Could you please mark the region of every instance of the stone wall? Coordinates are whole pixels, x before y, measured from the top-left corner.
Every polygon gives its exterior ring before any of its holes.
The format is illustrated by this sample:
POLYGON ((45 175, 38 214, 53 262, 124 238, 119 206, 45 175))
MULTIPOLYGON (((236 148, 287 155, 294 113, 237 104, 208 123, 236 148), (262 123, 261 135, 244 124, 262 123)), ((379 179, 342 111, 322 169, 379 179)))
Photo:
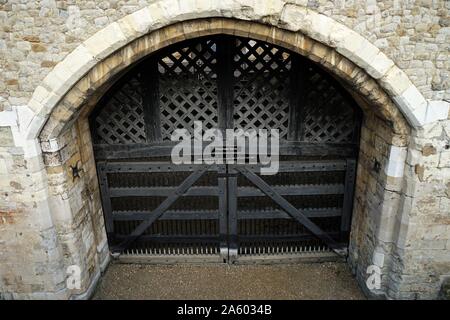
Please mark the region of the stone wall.
MULTIPOLYGON (((47 0, 40 1, 2 0, 0 4, 0 24, 2 28, 0 35, 0 72, 3 76, 0 85, 0 96, 6 100, 2 107, 27 104, 34 90, 53 67, 85 40, 107 25, 156 1, 128 0, 93 1, 47 0)), ((385 1, 367 0, 360 1, 338 0, 292 0, 287 2, 292 2, 328 16, 356 31, 370 41, 385 53, 405 72, 426 98, 435 100, 450 99, 449 48, 450 25, 449 2, 444 0, 389 0, 385 1)), ((258 7, 260 0, 245 1, 245 6, 258 7)), ((240 1, 226 1, 231 3, 240 1)))
MULTIPOLYGON (((149 1, 0 1, 0 199, 0 298, 55 298, 86 297, 109 260, 88 127, 86 101, 93 105, 94 80, 106 82, 134 54, 154 42, 143 40, 113 56, 108 56, 129 42, 152 31, 178 21, 209 17, 223 17, 250 20, 297 32, 306 34, 319 42, 301 53, 323 64, 342 78, 364 110, 365 118, 362 132, 349 261, 362 285, 367 277, 366 268, 373 263, 382 269, 382 288, 371 293, 394 298, 436 298, 443 280, 450 276, 450 125, 446 99, 450 99, 450 53, 449 1, 402 0, 386 1, 301 1, 233 1, 171 0, 149 1), (73 264, 81 265, 83 282, 81 290, 66 290, 66 267, 73 264), (354 47, 366 43, 355 36, 350 43, 330 35, 332 30, 350 34, 349 27, 375 46, 354 47), (332 48, 365 70, 347 62, 336 68, 338 55, 332 48), (82 168, 80 177, 74 180, 70 172, 74 166, 82 168), (52 107, 39 106, 45 98, 52 107), (393 72, 393 62, 403 73, 393 72), (38 132, 39 140, 29 132, 38 132), (65 58, 65 66, 58 65, 65 58)), ((292 43, 287 33, 282 33, 277 40, 294 49, 301 47, 292 43)), ((198 23, 195 32, 207 34, 212 25, 198 23)), ((239 25, 229 24, 227 33, 238 29, 239 25)), ((260 29, 249 26, 247 33, 258 33, 260 29)), ((181 30, 193 29, 186 24, 181 30)), ((163 40, 165 32, 156 36, 163 40)))

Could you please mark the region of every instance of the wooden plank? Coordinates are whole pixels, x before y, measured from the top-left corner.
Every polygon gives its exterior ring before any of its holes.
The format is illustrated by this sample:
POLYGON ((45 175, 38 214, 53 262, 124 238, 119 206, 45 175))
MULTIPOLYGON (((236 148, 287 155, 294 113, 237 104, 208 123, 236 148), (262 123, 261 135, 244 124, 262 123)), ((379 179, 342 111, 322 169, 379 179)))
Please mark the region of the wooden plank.
POLYGON ((227 128, 233 128, 233 113, 234 93, 234 89, 233 85, 234 81, 233 72, 233 58, 235 47, 235 40, 232 36, 223 35, 218 37, 216 42, 217 48, 217 62, 216 66, 217 76, 218 115, 219 129, 224 130, 227 128))
POLYGON ((228 229, 227 212, 228 206, 227 202, 228 200, 227 179, 225 175, 226 173, 226 166, 224 165, 220 167, 218 180, 219 196, 219 206, 218 210, 219 228, 220 250, 220 254, 225 263, 228 259, 229 254, 228 249, 228 229))
POLYGON ((355 184, 356 172, 356 159, 347 159, 347 168, 345 180, 345 189, 343 205, 343 213, 341 221, 341 227, 342 237, 346 238, 350 230, 352 210, 353 208, 353 201, 355 184))
MULTIPOLYGON (((297 242, 318 239, 314 234, 303 233, 301 234, 288 234, 272 235, 268 234, 262 235, 238 235, 239 242, 265 242, 263 241, 272 242, 297 242)), ((340 232, 329 232, 328 234, 331 236, 338 237, 340 232)))
MULTIPOLYGON (((159 221, 166 220, 215 220, 219 219, 219 210, 168 210, 158 219, 159 221)), ((113 211, 113 219, 116 221, 143 220, 147 218, 151 212, 150 211, 138 210, 133 211, 113 211)))
MULTIPOLYGON (((145 234, 140 236, 135 241, 138 243, 144 242, 165 243, 198 243, 219 243, 219 237, 216 235, 205 235, 201 234, 197 235, 176 235, 178 234, 164 235, 160 234, 150 235, 145 234)), ((130 237, 127 235, 116 234, 116 239, 124 241, 130 237)))
POLYGON ((228 245, 229 249, 228 262, 233 263, 238 257, 238 238, 237 240, 238 233, 237 210, 237 171, 229 167, 228 178, 228 189, 227 193, 228 199, 228 245))
MULTIPOLYGON (((163 235, 159 234, 149 235, 141 235, 137 241, 138 242, 172 243, 215 243, 219 242, 219 237, 215 235, 206 235, 202 234, 194 235, 179 235, 175 234, 171 235, 163 235)), ((303 233, 301 234, 279 235, 241 235, 237 236, 238 242, 257 242, 261 241, 274 242, 284 242, 286 241, 291 242, 312 240, 316 239, 316 236, 312 234, 303 233)), ((116 239, 123 240, 127 238, 127 235, 116 234, 116 239)), ((330 232, 330 236, 339 236, 339 232, 330 232)))
POLYGON ((308 73, 309 71, 307 63, 303 57, 295 54, 291 56, 290 84, 289 101, 289 112, 290 110, 289 118, 288 139, 292 141, 298 141, 302 140, 304 133, 305 107, 305 100, 308 83, 308 73))
MULTIPOLYGON (((115 187, 110 189, 109 193, 111 198, 124 197, 148 197, 165 196, 169 196, 177 191, 178 187, 137 187, 133 188, 123 187, 115 187)), ((217 186, 196 186, 192 187, 184 193, 179 196, 218 196, 219 191, 217 186)))
POLYGON ((208 171, 217 171, 220 165, 210 165, 206 166, 202 164, 203 165, 189 164, 174 164, 170 162, 166 162, 156 161, 152 162, 146 161, 140 161, 138 162, 111 162, 107 163, 105 170, 112 173, 145 173, 168 172, 168 173, 175 172, 189 172, 197 170, 200 168, 204 168, 208 171))
POLYGON ((357 155, 357 147, 355 144, 347 143, 320 143, 298 142, 280 141, 280 155, 312 156, 313 157, 339 157, 343 158, 356 157, 357 155))
POLYGON ((104 144, 100 145, 93 145, 94 152, 96 159, 101 160, 111 160, 120 159, 139 158, 162 157, 170 157, 174 144, 168 143, 164 145, 131 144, 121 145, 108 145, 104 144))
MULTIPOLYGON (((166 157, 170 157, 172 149, 176 143, 170 142, 159 144, 134 144, 116 145, 98 144, 94 145, 94 152, 97 160, 110 160, 135 158, 166 157)), ((302 156, 325 157, 332 157, 351 158, 357 156, 357 148, 355 144, 350 144, 346 143, 342 144, 322 143, 309 143, 280 141, 280 155, 302 156)))
MULTIPOLYGON (((327 195, 344 194, 344 184, 331 184, 327 185, 323 184, 324 185, 300 185, 278 186, 271 186, 271 190, 272 189, 280 195, 288 196, 322 195, 327 195)), ((238 197, 261 197, 266 195, 260 188, 248 187, 239 187, 237 192, 238 197)))
MULTIPOLYGON (((342 171, 346 169, 347 164, 345 160, 319 161, 300 161, 279 161, 279 168, 278 172, 301 172, 336 171, 342 171)), ((260 169, 266 166, 260 165, 244 165, 247 169, 253 172, 259 172, 260 169)))
POLYGON ((159 102, 160 104, 159 85, 159 73, 156 59, 151 58, 146 60, 141 64, 142 68, 139 73, 139 76, 142 94, 144 116, 146 132, 147 142, 162 141, 161 131, 160 110, 159 102))
MULTIPOLYGON (((294 185, 272 186, 275 191, 281 195, 303 196, 308 195, 331 195, 344 194, 345 188, 345 184, 319 184, 311 185, 294 185)), ((178 187, 166 187, 156 186, 154 187, 114 187, 109 189, 109 195, 111 198, 124 197, 143 197, 168 196, 175 191, 178 187)), ((217 186, 193 186, 182 196, 219 196, 219 190, 217 186)), ((266 195, 260 189, 253 187, 237 187, 237 197, 261 197, 266 195)), ((251 171, 244 167, 246 170, 251 171)))
MULTIPOLYGON (((186 164, 172 164, 171 162, 153 161, 126 162, 121 161, 117 162, 108 162, 105 169, 107 172, 124 173, 151 172, 173 172, 194 171, 204 165, 186 164)), ((304 172, 327 171, 341 171, 346 170, 347 164, 347 160, 315 161, 279 161, 279 172, 304 172)), ((263 165, 259 164, 255 165, 246 164, 245 167, 252 172, 259 172, 263 165)), ((209 171, 217 171, 220 165, 216 165, 203 166, 209 171)))
POLYGON ((115 236, 114 231, 114 223, 112 214, 111 197, 110 199, 108 180, 107 175, 104 169, 106 164, 103 162, 97 162, 97 172, 99 180, 100 191, 102 202, 103 213, 105 218, 105 227, 108 237, 109 241, 113 241, 115 236))
MULTIPOLYGON (((292 219, 292 217, 283 210, 279 210, 273 209, 275 210, 242 210, 238 211, 238 220, 243 220, 266 219, 292 219)), ((296 208, 299 210, 308 218, 316 218, 337 217, 342 215, 342 208, 296 208)))
MULTIPOLYGON (((227 227, 226 217, 227 213, 226 207, 219 198, 219 210, 168 210, 158 219, 159 221, 166 220, 211 220, 224 219, 224 224, 223 222, 220 228, 226 237, 227 227)), ((274 210, 237 210, 237 220, 271 219, 292 219, 292 217, 282 210, 272 209, 274 210)), ((306 217, 311 218, 338 217, 342 215, 342 208, 296 208, 302 211, 306 217)), ((145 220, 151 212, 149 211, 133 211, 113 211, 112 216, 114 221, 145 220)), ((224 180, 226 178, 218 178, 224 180)), ((221 182, 226 184, 226 181, 221 182)))

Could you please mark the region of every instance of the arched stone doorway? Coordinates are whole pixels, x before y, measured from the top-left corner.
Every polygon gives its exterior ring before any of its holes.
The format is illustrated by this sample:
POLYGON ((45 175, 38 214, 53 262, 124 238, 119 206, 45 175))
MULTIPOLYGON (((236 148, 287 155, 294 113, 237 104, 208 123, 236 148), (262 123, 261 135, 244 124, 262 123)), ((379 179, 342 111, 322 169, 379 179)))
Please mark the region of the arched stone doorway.
MULTIPOLYGON (((316 64, 293 52, 263 41, 219 34, 186 40, 159 50, 137 64, 112 86, 99 102, 90 117, 90 121, 107 230, 111 251, 120 253, 119 259, 144 261, 197 261, 206 260, 234 262, 274 261, 306 257, 312 259, 336 258, 334 250, 345 256, 350 228, 361 115, 358 105, 339 83, 316 64), (208 164, 199 159, 184 165, 174 165, 170 156, 176 143, 170 139, 177 129, 186 129, 193 135, 195 121, 201 121, 202 130, 221 129, 225 136, 226 130, 278 130, 280 141, 277 172, 273 177, 259 177, 260 161, 249 162, 251 142, 247 140, 247 149, 240 161, 232 161, 220 151, 228 159, 208 164), (200 170, 205 170, 182 194, 178 189, 200 170)), ((204 141, 201 151, 210 143, 204 141)))
MULTIPOLYGON (((207 35, 224 34, 246 37, 268 42, 304 56, 326 69, 353 97, 364 112, 361 134, 354 207, 354 215, 350 240, 350 261, 360 281, 364 281, 366 266, 372 264, 375 251, 387 256, 392 254, 391 248, 383 246, 383 242, 392 240, 396 211, 402 196, 394 192, 402 186, 401 159, 391 175, 387 170, 381 171, 381 164, 389 164, 392 152, 406 152, 410 124, 414 125, 417 119, 409 113, 408 123, 395 105, 378 83, 383 83, 384 88, 393 94, 398 89, 393 82, 394 76, 387 67, 382 80, 376 81, 364 70, 333 49, 300 33, 241 20, 214 18, 181 22, 162 28, 136 39, 125 46, 123 42, 111 48, 112 55, 98 54, 99 61, 88 62, 89 72, 81 76, 79 70, 74 71, 73 76, 77 81, 74 85, 66 88, 55 84, 55 92, 48 94, 37 89, 34 102, 51 109, 44 112, 44 122, 38 115, 30 126, 29 137, 39 132, 47 168, 48 178, 52 180, 51 193, 56 190, 68 190, 66 200, 50 196, 51 205, 58 210, 63 209, 77 223, 71 231, 74 236, 61 240, 66 252, 67 264, 78 263, 86 272, 83 279, 84 292, 97 276, 99 261, 107 262, 109 254, 104 227, 104 223, 88 118, 104 93, 137 62, 152 52, 183 40, 207 35), (69 173, 74 179, 59 179, 61 171, 69 173), (372 217, 373 210, 377 210, 384 219, 372 217), (85 242, 81 249, 75 244, 81 241, 85 242)), ((397 100, 406 108, 409 102, 408 96, 397 100)), ((389 274, 390 266, 386 263, 381 267, 389 274)), ((382 77, 376 70, 369 70, 373 76, 382 77)), ((81 46, 75 55, 84 55, 81 46)))

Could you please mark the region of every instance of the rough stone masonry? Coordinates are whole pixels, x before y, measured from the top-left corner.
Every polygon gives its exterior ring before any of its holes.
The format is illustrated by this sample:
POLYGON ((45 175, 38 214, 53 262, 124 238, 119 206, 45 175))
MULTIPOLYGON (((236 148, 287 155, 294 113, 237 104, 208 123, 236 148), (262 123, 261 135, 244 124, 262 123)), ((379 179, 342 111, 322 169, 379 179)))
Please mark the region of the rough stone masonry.
POLYGON ((114 0, 106 1, 44 0, 40 1, 0 0, 0 299, 61 299, 89 297, 109 259, 108 250, 86 115, 113 76, 144 55, 180 39, 220 32, 262 37, 286 46, 320 63, 344 81, 363 109, 365 117, 362 130, 349 257, 349 262, 361 285, 365 284, 367 265, 377 265, 381 270, 382 288, 366 293, 394 299, 434 299, 447 290, 450 273, 450 125, 449 112, 450 90, 450 2, 443 0, 326 0, 114 0), (67 267, 75 264, 81 267, 81 289, 67 289, 67 267), (81 178, 73 181, 70 169, 75 166, 80 166, 81 178))

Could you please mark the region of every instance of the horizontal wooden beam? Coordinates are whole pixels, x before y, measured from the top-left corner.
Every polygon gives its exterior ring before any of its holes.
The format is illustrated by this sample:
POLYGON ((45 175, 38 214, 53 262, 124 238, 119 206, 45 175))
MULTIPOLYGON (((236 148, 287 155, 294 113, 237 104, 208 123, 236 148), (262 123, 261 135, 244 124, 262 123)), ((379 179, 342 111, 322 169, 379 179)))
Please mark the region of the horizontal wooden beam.
MULTIPOLYGON (((108 173, 131 173, 154 172, 181 172, 194 171, 201 168, 210 171, 220 171, 225 172, 226 164, 214 164, 210 165, 198 164, 175 164, 165 161, 141 161, 137 162, 125 161, 112 162, 100 161, 97 166, 102 170, 108 173)), ((333 171, 342 171, 346 170, 347 164, 345 160, 333 160, 311 161, 305 160, 303 161, 279 161, 279 172, 310 172, 333 171)), ((244 166, 247 170, 258 173, 266 165, 256 164, 251 164, 239 165, 229 165, 231 168, 244 166)))
MULTIPOLYGON (((219 218, 219 214, 217 210, 170 210, 172 211, 167 211, 157 220, 216 220, 219 218)), ((237 220, 243 220, 268 219, 285 219, 292 220, 292 216, 281 210, 274 209, 272 210, 241 210, 237 211, 237 220)), ((304 215, 310 218, 319 218, 338 217, 342 215, 342 208, 297 208, 304 213, 304 215)), ((145 220, 151 211, 113 211, 112 218, 116 221, 122 221, 145 220)))
MULTIPOLYGON (((177 187, 137 187, 133 188, 121 187, 117 187, 113 188, 110 188, 110 198, 125 197, 148 197, 165 196, 169 196, 173 194, 177 189, 177 187)), ((218 187, 210 186, 197 186, 191 188, 187 190, 179 196, 218 196, 218 187)))
MULTIPOLYGON (((321 195, 340 194, 344 193, 344 184, 324 184, 322 185, 300 185, 278 186, 272 186, 272 189, 281 195, 288 196, 321 195)), ((109 189, 110 198, 127 197, 147 197, 168 196, 172 194, 176 191, 177 187, 115 187, 109 189)), ((182 196, 219 196, 219 188, 215 186, 194 186, 182 194, 182 196)), ((254 187, 238 187, 237 192, 237 197, 262 197, 267 195, 259 189, 254 187)))
MULTIPOLYGON (((219 243, 219 235, 175 235, 177 234, 169 235, 164 235, 158 234, 150 235, 142 235, 135 241, 139 242, 172 243, 219 243)), ((317 237, 312 234, 306 233, 302 233, 298 234, 291 234, 279 235, 275 234, 271 235, 270 234, 260 235, 238 235, 236 239, 240 242, 295 242, 313 240, 317 240, 317 237)), ((116 234, 116 239, 120 240, 129 237, 126 235, 116 234)), ((329 236, 336 237, 341 233, 337 232, 330 232, 329 236)))
MULTIPOLYGON (((170 157, 172 149, 176 143, 168 141, 167 142, 148 144, 119 144, 115 145, 99 144, 94 145, 94 152, 97 160, 110 160, 119 159, 140 158, 163 157, 170 157)), ((280 141, 280 155, 291 156, 335 157, 352 158, 357 156, 357 145, 349 143, 315 143, 280 141)))

